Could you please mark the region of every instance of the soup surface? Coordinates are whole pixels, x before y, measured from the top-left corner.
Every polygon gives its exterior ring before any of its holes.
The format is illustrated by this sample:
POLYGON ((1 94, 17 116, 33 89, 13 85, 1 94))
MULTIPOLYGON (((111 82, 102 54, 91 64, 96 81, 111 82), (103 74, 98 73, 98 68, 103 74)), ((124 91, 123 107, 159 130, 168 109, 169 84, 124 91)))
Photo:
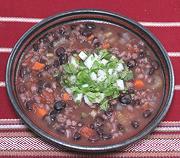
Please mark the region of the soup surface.
POLYGON ((118 143, 134 136, 144 129, 156 114, 160 106, 163 95, 163 74, 159 62, 152 51, 147 44, 134 34, 122 28, 110 24, 87 22, 77 22, 77 23, 61 25, 49 30, 33 41, 26 49, 22 58, 19 62, 16 78, 16 89, 19 101, 28 117, 39 127, 56 138, 71 144, 75 144, 93 146, 100 146, 118 143))

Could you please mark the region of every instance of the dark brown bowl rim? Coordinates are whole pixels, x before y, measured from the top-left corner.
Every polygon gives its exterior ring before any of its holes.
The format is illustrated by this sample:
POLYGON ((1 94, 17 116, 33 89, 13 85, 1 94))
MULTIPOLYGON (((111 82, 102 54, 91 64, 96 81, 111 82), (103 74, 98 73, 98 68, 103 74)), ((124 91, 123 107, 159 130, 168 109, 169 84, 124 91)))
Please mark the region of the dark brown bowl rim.
POLYGON ((8 95, 11 102, 16 112, 21 118, 28 126, 30 129, 42 138, 47 141, 56 145, 70 149, 74 151, 93 152, 104 152, 111 151, 116 149, 120 149, 141 139, 154 130, 166 114, 170 106, 173 97, 174 91, 174 74, 173 70, 172 65, 166 51, 165 50, 161 43, 146 29, 141 25, 134 21, 126 17, 109 12, 100 10, 88 9, 84 9, 86 10, 76 10, 58 14, 54 16, 49 17, 43 20, 35 25, 24 34, 18 41, 14 47, 12 51, 8 60, 6 71, 6 86, 8 95), (119 20, 123 20, 136 27, 144 31, 159 48, 160 49, 164 59, 168 68, 168 72, 170 80, 169 81, 170 88, 168 97, 167 98, 166 102, 163 109, 160 113, 156 119, 151 122, 152 126, 151 126, 147 128, 138 135, 122 143, 111 145, 96 147, 88 146, 84 146, 69 144, 56 139, 45 132, 32 123, 32 122, 23 112, 19 107, 15 98, 13 94, 13 92, 11 84, 11 75, 14 58, 16 57, 16 54, 23 43, 23 41, 27 39, 29 35, 33 33, 33 32, 47 24, 56 19, 63 18, 63 17, 76 15, 79 14, 88 14, 103 15, 108 16, 119 19, 119 20))

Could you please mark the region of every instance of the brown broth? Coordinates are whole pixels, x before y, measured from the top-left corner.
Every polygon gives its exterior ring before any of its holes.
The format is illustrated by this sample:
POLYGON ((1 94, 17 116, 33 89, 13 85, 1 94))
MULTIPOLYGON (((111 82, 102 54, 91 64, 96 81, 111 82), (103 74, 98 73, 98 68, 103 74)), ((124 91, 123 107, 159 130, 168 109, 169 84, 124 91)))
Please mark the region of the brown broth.
MULTIPOLYGON (((17 73, 16 86, 19 100, 25 112, 32 121, 41 129, 60 140, 73 144, 92 146, 101 146, 119 143, 136 135, 146 127, 157 113, 159 109, 163 95, 163 75, 162 70, 153 52, 147 44, 134 34, 128 30, 113 25, 100 23, 94 23, 95 27, 88 33, 86 23, 82 23, 69 24, 53 28, 30 44, 25 52, 23 57, 19 64, 19 69, 17 73), (38 116, 38 108, 44 108, 48 116, 53 109, 54 103, 59 100, 62 100, 62 95, 65 91, 62 85, 58 83, 57 79, 52 76, 57 71, 61 73, 61 67, 63 67, 54 61, 59 59, 58 58, 55 52, 60 47, 64 47, 66 55, 71 56, 74 50, 78 52, 83 51, 93 51, 103 46, 103 43, 109 43, 110 47, 108 50, 117 57, 123 59, 126 63, 133 59, 136 61, 136 65, 131 69, 134 75, 134 79, 126 82, 126 86, 135 90, 131 103, 127 105, 120 104, 117 98, 118 103, 113 106, 112 116, 109 119, 97 105, 94 109, 87 106, 83 100, 79 106, 72 100, 66 101, 66 108, 56 115, 56 120, 49 125, 44 118, 46 116, 38 116), (100 116, 104 118, 103 126, 104 134, 110 134, 112 138, 104 140, 93 128, 93 133, 100 139, 94 143, 88 140, 89 138, 83 136, 78 140, 74 140, 73 136, 76 131, 81 133, 80 131, 82 127, 76 126, 79 122, 88 127, 95 121, 96 117, 94 118, 89 114, 94 110, 100 116), (137 78, 144 82, 144 88, 139 90, 134 88, 134 82, 137 78), (31 70, 36 61, 47 66, 40 70, 31 70), (56 130, 60 127, 67 131, 65 135, 56 130), (151 114, 145 118, 142 113, 146 111, 150 110, 151 114), (132 125, 132 121, 138 121, 138 127, 134 128, 132 125), (118 129, 117 124, 122 124, 123 129, 118 129), (153 70, 152 74, 149 72, 152 67, 158 70, 153 70), (88 116, 81 116, 83 112, 88 116), (27 102, 30 101, 28 105, 31 107, 27 107, 27 102), (44 86, 44 81, 48 85, 44 86), (38 82, 41 80, 42 83, 38 82)), ((45 113, 41 111, 40 113, 45 113)))

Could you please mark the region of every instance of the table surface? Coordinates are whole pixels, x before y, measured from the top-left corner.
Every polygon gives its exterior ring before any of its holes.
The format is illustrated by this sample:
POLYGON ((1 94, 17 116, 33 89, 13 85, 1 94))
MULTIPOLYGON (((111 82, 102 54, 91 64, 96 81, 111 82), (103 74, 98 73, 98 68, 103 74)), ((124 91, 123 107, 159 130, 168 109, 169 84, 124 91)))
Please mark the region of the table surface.
MULTIPOLYGON (((70 0, 34 0, 30 1, 26 0, 0 0, 0 81, 0 157, 8 157, 12 156, 17 157, 24 157, 25 155, 28 157, 77 157, 88 157, 93 155, 68 152, 61 149, 58 149, 46 143, 36 136, 31 133, 15 113, 9 100, 6 92, 5 77, 6 64, 12 48, 20 37, 30 28, 38 22, 51 15, 74 9, 90 8, 106 10, 130 17, 140 23, 148 29, 161 41, 168 53, 173 64, 175 75, 175 93, 171 107, 166 117, 153 133, 144 139, 134 144, 129 146, 121 151, 117 151, 112 153, 100 154, 104 157, 158 157, 180 157, 180 75, 178 75, 178 70, 180 66, 180 0, 131 0, 106 0, 102 1, 94 0, 80 0, 76 1, 70 0)), ((97 157, 101 155, 95 155, 92 157, 97 157)))

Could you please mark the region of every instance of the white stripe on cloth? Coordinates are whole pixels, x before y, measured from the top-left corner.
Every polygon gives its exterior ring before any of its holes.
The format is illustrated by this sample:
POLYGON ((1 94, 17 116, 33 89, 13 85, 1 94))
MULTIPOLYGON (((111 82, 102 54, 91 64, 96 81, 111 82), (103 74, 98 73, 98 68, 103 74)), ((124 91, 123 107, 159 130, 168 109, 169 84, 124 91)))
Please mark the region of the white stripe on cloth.
POLYGON ((170 139, 172 138, 166 139, 157 139, 145 138, 147 139, 142 139, 142 140, 137 142, 137 143, 131 145, 124 149, 126 151, 133 151, 148 152, 146 151, 153 152, 163 152, 178 151, 179 153, 180 149, 180 139, 170 139))
POLYGON ((180 27, 180 22, 138 22, 144 26, 151 27, 180 27))
MULTIPOLYGON (((12 151, 21 150, 27 150, 34 151, 38 150, 47 151, 57 151, 57 148, 45 142, 37 137, 17 136, 19 137, 8 136, 10 137, 0 137, 0 151, 4 151, 9 150, 7 151, 14 150, 12 151)), ((180 139, 176 138, 172 139, 171 138, 161 139, 156 139, 149 137, 144 139, 143 139, 140 141, 136 142, 136 143, 129 146, 126 148, 122 150, 126 151, 147 152, 147 151, 152 152, 172 152, 170 151, 179 152, 180 150, 180 139)))
POLYGON ((180 90, 180 85, 175 85, 175 90, 180 90))
MULTIPOLYGON (((168 52, 168 55, 171 57, 180 57, 180 52, 168 52)), ((0 48, 0 53, 3 52, 4 53, 8 52, 9 54, 12 50, 12 48, 0 48)))
POLYGON ((6 125, 0 125, 0 130, 14 129, 25 129, 28 128, 24 125, 17 124, 13 125, 8 125, 4 124, 6 125))
POLYGON ((9 54, 12 50, 12 48, 0 48, 0 52, 9 52, 9 54))
MULTIPOLYGON (((0 22, 20 22, 24 23, 22 22, 29 23, 36 23, 41 21, 42 20, 44 19, 40 18, 33 18, 17 17, 0 17, 0 22)), ((138 22, 144 26, 155 27, 180 27, 180 22, 144 22, 140 21, 138 22)))
POLYGON ((0 22, 20 22, 24 23, 22 22, 29 23, 36 23, 41 21, 43 19, 37 18, 30 18, 16 17, 0 17, 0 22))
POLYGON ((0 87, 5 87, 6 86, 5 83, 6 82, 0 81, 0 87))

